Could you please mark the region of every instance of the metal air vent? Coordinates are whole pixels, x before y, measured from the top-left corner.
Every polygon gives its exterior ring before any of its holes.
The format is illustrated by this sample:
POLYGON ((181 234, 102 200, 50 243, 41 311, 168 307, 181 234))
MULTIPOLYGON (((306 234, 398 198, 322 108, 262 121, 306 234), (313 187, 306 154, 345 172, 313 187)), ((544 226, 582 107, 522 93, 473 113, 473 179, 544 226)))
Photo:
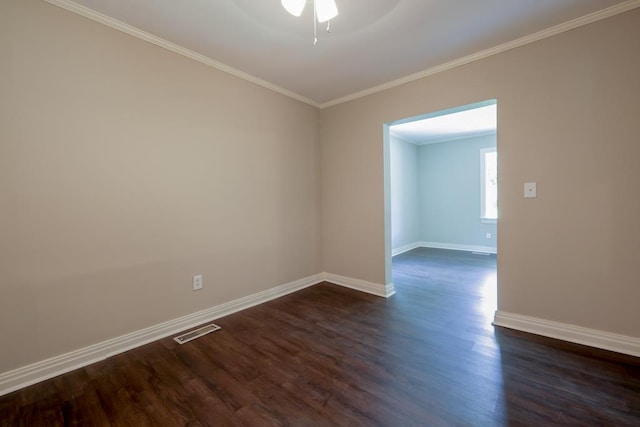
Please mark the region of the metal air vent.
POLYGON ((173 338, 178 344, 183 344, 192 340, 200 337, 214 331, 221 329, 221 327, 217 325, 213 324, 208 325, 204 326, 197 329, 178 336, 173 338))

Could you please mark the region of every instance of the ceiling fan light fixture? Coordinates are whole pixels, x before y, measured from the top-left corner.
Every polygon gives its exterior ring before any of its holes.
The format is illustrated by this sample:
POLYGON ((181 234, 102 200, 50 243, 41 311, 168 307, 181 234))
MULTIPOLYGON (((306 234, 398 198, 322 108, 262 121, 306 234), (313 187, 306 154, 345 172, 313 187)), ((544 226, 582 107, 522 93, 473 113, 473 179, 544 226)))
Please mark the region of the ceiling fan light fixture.
MULTIPOLYGON (((313 16, 314 46, 317 45, 318 40, 317 35, 317 23, 321 23, 328 22, 327 27, 327 32, 330 32, 330 20, 338 15, 338 9, 335 0, 312 0, 313 4, 313 16)), ((286 11, 292 15, 297 17, 301 16, 307 2, 307 0, 281 0, 281 4, 286 11)))
POLYGON ((335 18, 338 14, 338 10, 336 4, 334 0, 315 0, 315 6, 317 18, 318 22, 322 23, 335 18))
POLYGON ((284 9, 292 15, 297 17, 301 16, 305 6, 307 0, 281 0, 281 3, 284 9))

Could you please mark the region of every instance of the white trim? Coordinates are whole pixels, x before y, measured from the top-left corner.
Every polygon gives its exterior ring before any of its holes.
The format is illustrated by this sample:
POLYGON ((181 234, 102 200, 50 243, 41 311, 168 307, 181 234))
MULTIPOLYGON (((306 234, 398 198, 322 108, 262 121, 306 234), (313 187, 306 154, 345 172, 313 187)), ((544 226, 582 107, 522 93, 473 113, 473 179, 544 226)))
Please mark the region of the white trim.
POLYGON ((321 273, 304 278, 200 311, 92 345, 0 374, 0 396, 91 364, 160 339, 170 336, 277 298, 326 281, 341 286, 383 297, 389 297, 396 293, 393 284, 382 285, 328 273, 321 273))
POLYGON ((389 134, 392 139, 408 144, 410 144, 414 146, 419 146, 418 142, 397 134, 395 134, 391 128, 393 125, 390 126, 389 134))
POLYGON ((325 274, 317 274, 219 305, 191 314, 146 328, 67 353, 0 374, 0 396, 105 359, 143 345, 240 311, 325 281, 325 274))
MULTIPOLYGON (((469 139, 473 139, 480 138, 486 136, 492 136, 497 135, 497 130, 495 129, 475 132, 468 134, 453 137, 447 136, 440 138, 434 139, 430 139, 423 141, 417 141, 394 133, 393 129, 392 129, 394 125, 391 125, 390 134, 393 138, 416 146, 420 146, 436 144, 447 142, 461 141, 469 139)), ((429 119, 417 119, 413 121, 427 120, 429 119)))
POLYGON ((416 143, 416 145, 420 146, 436 144, 449 142, 462 141, 470 139, 474 139, 481 138, 487 136, 497 136, 497 129, 493 129, 486 131, 480 131, 460 136, 452 137, 446 137, 439 139, 429 140, 416 143))
POLYGON ((471 245, 450 243, 419 241, 404 245, 392 250, 392 257, 420 247, 429 248, 463 251, 472 252, 482 252, 496 254, 497 252, 497 247, 487 246, 471 245))
POLYGON ((589 346, 597 348, 640 357, 640 338, 633 337, 606 332, 563 323, 556 322, 528 316, 521 315, 500 311, 496 311, 494 317, 494 325, 508 328, 566 341, 589 346))
POLYGON ((421 242, 412 242, 414 243, 407 244, 394 249, 392 249, 392 256, 396 256, 408 251, 421 247, 421 242))
POLYGON ((452 137, 445 137, 438 139, 423 141, 416 143, 416 145, 421 146, 449 142, 460 141, 479 138, 487 136, 493 136, 497 135, 497 129, 494 128, 490 130, 484 131, 479 131, 464 135, 452 137))
POLYGON ((453 250, 473 252, 484 252, 493 254, 497 253, 497 247, 487 246, 471 245, 450 243, 434 242, 427 242, 423 241, 419 243, 421 247, 425 247, 432 248, 453 250))
POLYGON ((640 6, 640 0, 631 0, 606 8, 526 36, 472 54, 389 82, 320 104, 321 109, 344 103, 405 84, 492 56, 516 48, 583 26, 620 14, 636 8, 640 6))
POLYGON ((485 224, 497 224, 497 219, 495 218, 480 218, 480 223, 485 224))
POLYGON ((69 0, 42 0, 48 3, 107 26, 163 48, 221 71, 294 99, 318 108, 320 104, 304 96, 266 81, 220 62, 214 60, 206 56, 191 50, 120 21, 69 0))
POLYGON ((640 6, 640 0, 630 0, 517 39, 413 74, 339 98, 323 103, 319 103, 311 99, 214 60, 206 56, 185 48, 88 8, 68 0, 42 0, 46 2, 123 32, 227 73, 318 108, 322 109, 350 101, 445 71, 519 47, 592 23, 629 11, 640 6))
POLYGON ((338 275, 329 273, 324 273, 324 277, 325 281, 338 285, 374 295, 386 298, 390 297, 395 294, 395 289, 393 283, 390 283, 386 285, 369 282, 362 280, 338 275))

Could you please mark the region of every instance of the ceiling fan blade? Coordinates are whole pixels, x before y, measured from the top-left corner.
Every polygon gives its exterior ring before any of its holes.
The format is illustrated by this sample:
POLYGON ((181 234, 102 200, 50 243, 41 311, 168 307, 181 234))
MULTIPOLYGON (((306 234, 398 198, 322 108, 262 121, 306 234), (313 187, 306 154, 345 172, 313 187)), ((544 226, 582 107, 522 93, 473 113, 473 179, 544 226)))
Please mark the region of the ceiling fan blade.
POLYGON ((281 3, 285 10, 294 16, 299 17, 302 13, 306 4, 306 0, 281 0, 281 3))
POLYGON ((338 15, 338 10, 336 5, 335 0, 315 0, 315 6, 317 18, 318 22, 324 22, 334 18, 338 15))

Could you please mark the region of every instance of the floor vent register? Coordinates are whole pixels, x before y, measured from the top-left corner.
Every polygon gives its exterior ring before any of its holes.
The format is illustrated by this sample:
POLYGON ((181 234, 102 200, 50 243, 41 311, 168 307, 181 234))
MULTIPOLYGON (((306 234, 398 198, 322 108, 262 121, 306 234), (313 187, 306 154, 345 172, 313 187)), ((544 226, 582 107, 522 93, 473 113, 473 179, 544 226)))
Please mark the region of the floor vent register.
POLYGON ((178 336, 174 337, 174 339, 177 343, 182 344, 203 336, 207 334, 215 331, 221 329, 221 327, 215 324, 210 324, 205 326, 204 326, 192 331, 183 334, 178 336))

